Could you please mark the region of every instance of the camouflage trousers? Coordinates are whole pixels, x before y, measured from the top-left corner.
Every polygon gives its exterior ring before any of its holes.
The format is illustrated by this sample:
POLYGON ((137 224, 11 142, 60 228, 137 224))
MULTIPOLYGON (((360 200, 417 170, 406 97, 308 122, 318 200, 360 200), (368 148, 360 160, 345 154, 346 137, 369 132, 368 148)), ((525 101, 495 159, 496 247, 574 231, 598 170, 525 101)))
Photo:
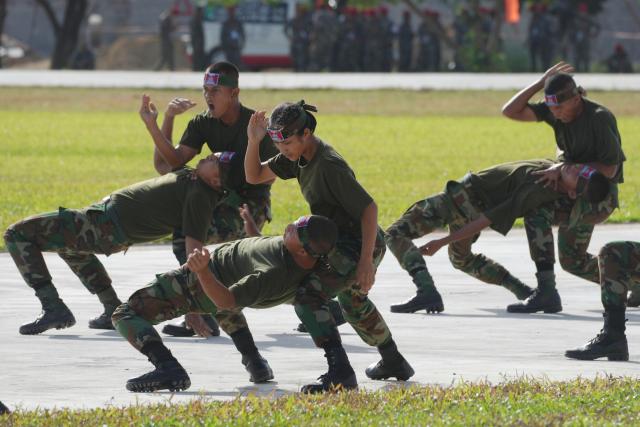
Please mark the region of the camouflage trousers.
MULTIPOLYGON (((270 201, 269 196, 249 198, 242 198, 236 193, 232 193, 217 205, 213 212, 212 219, 207 232, 207 239, 205 244, 223 243, 248 237, 244 230, 244 224, 238 209, 244 202, 248 205, 258 229, 261 231, 266 222, 271 220, 270 201)), ((249 328, 245 317, 241 312, 233 313, 224 311, 215 316, 216 320, 223 331, 229 335, 243 328, 249 328)), ((187 258, 185 242, 185 238, 181 230, 174 230, 172 241, 173 252, 180 265, 186 263, 187 258)))
POLYGON ((216 314, 217 308, 204 293, 197 279, 196 275, 185 268, 181 268, 162 274, 156 275, 155 279, 145 287, 138 290, 131 295, 127 302, 119 306, 112 315, 113 324, 121 335, 134 347, 139 350, 150 342, 163 342, 153 326, 161 322, 175 318, 190 312, 216 314))
MULTIPOLYGON (((412 241, 447 225, 451 232, 456 231, 480 215, 480 211, 460 184, 452 182, 447 185, 447 191, 417 202, 410 207, 403 215, 387 229, 385 238, 387 245, 399 262, 402 268, 410 274, 415 285, 422 290, 431 290, 435 285, 429 272, 424 257, 412 241)), ((509 272, 501 265, 481 254, 476 254, 471 251, 472 244, 478 239, 480 233, 470 238, 449 244, 448 249, 449 258, 453 266, 477 279, 490 284, 500 284, 509 272)))
POLYGON ((601 288, 601 298, 604 308, 615 310, 625 309, 627 300, 627 292, 637 287, 640 282, 640 243, 628 241, 617 241, 606 244, 600 251, 598 257, 599 272, 601 288))
POLYGON ((587 252, 595 224, 605 221, 617 206, 617 188, 604 201, 596 205, 592 204, 581 198, 574 200, 564 197, 545 205, 526 215, 524 221, 531 257, 534 262, 552 265, 555 263, 554 242, 552 225, 558 225, 558 248, 560 265, 566 271, 591 282, 599 283, 599 273, 597 257, 587 252))
POLYGON ((66 262, 82 283, 91 293, 96 294, 112 289, 111 280, 103 266, 95 254, 110 254, 125 250, 129 245, 123 233, 106 211, 106 204, 98 204, 82 210, 74 210, 61 208, 57 211, 30 217, 12 225, 6 230, 4 237, 7 248, 26 283, 35 290, 52 284, 52 279, 41 252, 56 252, 66 262))
MULTIPOLYGON (((361 290, 356 280, 356 271, 361 249, 361 239, 347 239, 343 237, 338 241, 337 248, 329 255, 326 265, 317 268, 315 272, 309 275, 298 288, 294 302, 296 313, 309 332, 315 344, 319 347, 330 341, 340 341, 340 336, 333 318, 326 303, 336 295, 346 319, 365 342, 372 346, 379 346, 388 342, 391 338, 391 333, 384 319, 366 293, 361 290)), ((382 232, 379 229, 376 241, 373 257, 373 262, 376 267, 380 264, 385 252, 385 247, 382 232)))

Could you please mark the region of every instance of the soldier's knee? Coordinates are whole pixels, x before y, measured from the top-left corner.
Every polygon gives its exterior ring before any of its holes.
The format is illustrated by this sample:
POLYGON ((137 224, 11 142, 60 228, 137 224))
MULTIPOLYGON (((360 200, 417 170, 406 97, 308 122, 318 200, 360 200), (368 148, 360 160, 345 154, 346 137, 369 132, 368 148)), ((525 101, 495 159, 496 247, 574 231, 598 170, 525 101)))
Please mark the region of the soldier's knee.
POLYGON ((584 263, 584 259, 577 259, 573 257, 567 256, 560 256, 559 259, 560 264, 563 270, 573 274, 579 273, 581 270, 581 268, 584 263))
POLYGON ((15 224, 13 224, 6 229, 3 236, 5 243, 7 246, 11 243, 14 243, 16 240, 16 235, 15 224))
POLYGON ((125 319, 131 318, 137 314, 135 312, 128 303, 123 303, 115 309, 111 317, 112 323, 117 329, 118 323, 125 319))
POLYGON ((473 259, 471 256, 462 256, 449 252, 449 259, 452 265, 455 269, 463 271, 467 271, 473 259))
POLYGON ((609 243, 608 243, 599 250, 598 257, 599 257, 603 258, 608 257, 615 253, 614 249, 619 245, 615 242, 611 242, 609 243))

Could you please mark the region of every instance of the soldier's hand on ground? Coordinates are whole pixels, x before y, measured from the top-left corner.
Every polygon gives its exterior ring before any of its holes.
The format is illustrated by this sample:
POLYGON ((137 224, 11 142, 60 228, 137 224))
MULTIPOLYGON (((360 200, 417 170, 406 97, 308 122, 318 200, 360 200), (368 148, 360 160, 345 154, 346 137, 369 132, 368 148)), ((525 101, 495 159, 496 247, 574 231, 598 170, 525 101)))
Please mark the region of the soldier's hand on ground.
POLYGON ((242 204, 239 208, 239 214, 242 219, 244 222, 253 221, 253 220, 249 206, 245 203, 246 204, 242 204))
POLYGON ((196 334, 202 337, 210 337, 212 332, 211 330, 200 314, 194 313, 187 313, 185 316, 185 321, 186 325, 192 329, 196 334))
POLYGON ((165 112, 165 115, 170 116, 175 116, 183 113, 196 105, 197 104, 189 99, 185 98, 175 98, 170 101, 165 112))
POLYGON ((557 191, 558 189, 558 185, 561 175, 560 170, 561 164, 557 164, 547 169, 540 171, 534 171, 532 174, 540 177, 534 182, 543 184, 546 187, 550 187, 557 191))
POLYGON ((210 253, 207 249, 203 247, 202 249, 195 249, 189 256, 187 262, 187 268, 194 273, 198 273, 206 269, 208 265, 210 257, 210 253))
POLYGON ((372 261, 361 258, 357 265, 356 276, 357 281, 361 289, 364 293, 368 293, 372 287, 374 283, 375 279, 375 268, 372 261))
POLYGON ((563 61, 562 61, 549 68, 544 74, 542 80, 543 82, 548 78, 556 74, 561 73, 573 73, 575 70, 573 66, 563 61))
POLYGON ((145 124, 149 124, 156 121, 158 116, 158 112, 156 107, 151 101, 150 96, 143 94, 139 111, 139 114, 142 120, 145 124))
POLYGON ((419 247, 420 252, 424 255, 428 256, 432 256, 436 253, 445 245, 441 238, 427 242, 424 246, 419 247))
POLYGON ((250 119, 247 131, 248 139, 250 143, 255 142, 259 143, 263 139, 267 132, 268 119, 267 119, 265 111, 257 111, 252 114, 250 119))

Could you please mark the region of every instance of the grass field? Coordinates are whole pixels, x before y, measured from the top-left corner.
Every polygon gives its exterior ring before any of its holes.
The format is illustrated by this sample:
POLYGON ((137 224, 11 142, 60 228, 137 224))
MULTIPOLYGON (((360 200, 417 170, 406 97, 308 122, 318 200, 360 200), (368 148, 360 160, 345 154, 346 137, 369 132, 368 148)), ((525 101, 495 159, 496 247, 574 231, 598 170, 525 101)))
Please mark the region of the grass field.
MULTIPOLYGON (((381 226, 388 226, 412 203, 442 189, 447 180, 459 178, 469 170, 476 170, 504 161, 541 157, 555 157, 555 146, 551 129, 543 124, 521 124, 500 117, 500 106, 512 95, 508 92, 307 91, 244 91, 241 97, 245 105, 269 110, 281 101, 303 99, 320 107, 318 135, 338 149, 350 163, 358 177, 378 202, 381 226)), ((140 92, 131 90, 33 89, 0 88, 0 140, 3 146, 0 161, 0 225, 1 229, 26 216, 55 209, 59 206, 75 208, 90 204, 118 188, 156 175, 152 165, 152 142, 137 115, 140 92)), ((625 164, 625 184, 621 186, 621 207, 610 220, 616 222, 638 221, 640 217, 640 150, 634 140, 640 133, 637 109, 631 108, 640 101, 640 93, 593 93, 593 99, 602 102, 617 114, 627 160, 625 164)), ((277 235, 287 222, 308 211, 296 183, 279 181, 273 187, 273 221, 264 232, 277 235)), ((174 96, 189 96, 200 102, 199 91, 181 92, 151 91, 152 97, 161 108, 174 96)), ((174 140, 178 140, 191 114, 187 113, 176 120, 174 140)))
POLYGON ((640 382, 630 378, 602 378, 592 380, 577 379, 569 382, 548 382, 523 379, 494 386, 486 383, 464 383, 451 387, 416 387, 375 392, 352 392, 321 396, 292 395, 274 400, 252 397, 225 402, 210 402, 198 399, 187 405, 167 404, 123 408, 109 407, 92 410, 55 410, 19 411, 7 416, 0 416, 0 425, 16 426, 132 426, 291 426, 394 426, 398 425, 469 426, 517 425, 544 426, 593 426, 638 425, 640 421, 640 382))

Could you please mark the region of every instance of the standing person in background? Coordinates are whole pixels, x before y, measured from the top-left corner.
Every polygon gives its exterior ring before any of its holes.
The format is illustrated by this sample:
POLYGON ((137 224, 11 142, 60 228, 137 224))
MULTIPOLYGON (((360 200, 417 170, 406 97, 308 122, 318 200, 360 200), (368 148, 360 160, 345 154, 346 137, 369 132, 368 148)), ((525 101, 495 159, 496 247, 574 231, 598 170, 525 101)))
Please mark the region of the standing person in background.
POLYGON ((242 50, 245 44, 246 39, 244 27, 241 21, 236 16, 236 6, 227 7, 227 19, 223 22, 220 35, 221 47, 225 55, 226 60, 231 63, 236 65, 240 70, 242 67, 242 50))
POLYGON ((578 13, 573 21, 573 26, 570 32, 570 38, 573 48, 575 68, 579 72, 588 72, 590 68, 590 56, 591 40, 597 37, 601 27, 588 16, 588 7, 586 3, 580 3, 578 9, 578 13))
POLYGON ((394 24, 388 16, 388 8, 385 6, 380 6, 378 10, 378 20, 380 24, 380 33, 382 50, 381 71, 386 72, 390 72, 393 64, 393 46, 396 33, 396 29, 394 24))
POLYGON ((311 18, 306 6, 297 2, 295 17, 287 23, 285 32, 290 42, 290 52, 293 62, 293 71, 300 72, 308 71, 309 63, 309 48, 311 24, 311 18))
POLYGON ((311 62, 311 71, 321 71, 331 69, 335 49, 339 31, 339 23, 334 10, 328 5, 319 4, 313 13, 310 42, 311 62))
POLYGON ((171 9, 167 9, 162 12, 159 18, 160 51, 161 58, 154 68, 156 70, 160 70, 166 66, 171 71, 175 70, 173 38, 173 33, 175 28, 173 19, 174 11, 171 9))
POLYGON ((623 44, 617 43, 614 48, 614 52, 606 59, 606 63, 609 73, 633 73, 633 67, 627 52, 622 45, 623 44))
MULTIPOLYGON (((440 41, 438 34, 432 31, 431 29, 423 18, 417 32, 419 47, 417 66, 417 71, 439 71, 441 58, 440 41)), ((439 12, 429 9, 425 9, 423 13, 427 16, 432 16, 436 21, 439 17, 439 12)))
POLYGON ((529 26, 527 43, 529 48, 530 62, 530 71, 534 72, 538 71, 538 65, 542 64, 542 70, 547 70, 550 66, 553 48, 552 39, 553 34, 551 22, 546 12, 546 5, 540 4, 534 4, 529 7, 532 15, 529 26))
POLYGON ((409 10, 405 10, 403 13, 402 23, 399 29, 398 39, 399 55, 398 71, 403 72, 410 71, 412 60, 413 45, 414 39, 414 34, 411 21, 411 14, 409 10))

